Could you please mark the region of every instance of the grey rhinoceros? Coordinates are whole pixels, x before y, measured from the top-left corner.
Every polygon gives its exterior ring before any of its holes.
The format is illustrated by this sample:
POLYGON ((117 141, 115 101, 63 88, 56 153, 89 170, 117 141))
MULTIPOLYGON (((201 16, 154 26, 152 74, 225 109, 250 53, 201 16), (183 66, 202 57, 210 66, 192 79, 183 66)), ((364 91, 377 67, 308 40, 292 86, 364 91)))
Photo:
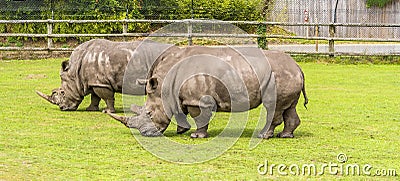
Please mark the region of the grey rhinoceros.
POLYGON ((133 95, 145 95, 145 86, 137 84, 126 84, 128 87, 123 87, 123 83, 124 79, 135 81, 137 79, 143 79, 147 77, 148 70, 156 59, 164 50, 173 45, 167 44, 163 44, 151 41, 119 42, 115 42, 103 39, 93 39, 82 44, 75 48, 70 57, 69 60, 62 62, 60 73, 61 81, 61 87, 54 89, 50 96, 40 92, 36 91, 38 95, 50 102, 59 106, 61 110, 67 111, 76 110, 86 95, 91 94, 91 105, 85 109, 91 111, 95 111, 99 110, 99 103, 102 98, 108 107, 103 110, 106 112, 115 112, 114 103, 114 94, 115 92, 133 95), (128 67, 131 70, 136 70, 130 72, 129 76, 124 78, 125 71, 128 67))
POLYGON ((179 113, 190 114, 195 120, 197 130, 190 136, 194 138, 200 138, 207 137, 208 122, 213 111, 231 112, 244 111, 254 108, 262 103, 267 110, 267 123, 258 136, 262 138, 269 138, 273 136, 273 132, 275 127, 285 121, 285 127, 283 132, 278 135, 282 137, 293 137, 293 131, 299 125, 300 121, 295 110, 302 89, 307 103, 304 85, 304 76, 301 70, 291 57, 283 53, 270 51, 262 53, 256 48, 234 48, 220 47, 214 48, 193 46, 184 48, 172 47, 162 54, 155 63, 150 72, 146 83, 147 99, 144 107, 138 116, 127 117, 111 114, 110 115, 130 128, 136 128, 143 136, 161 136, 169 124, 172 115, 179 113), (269 59, 274 58, 273 65, 265 58, 265 53, 269 59), (283 62, 280 64, 281 58, 283 62))

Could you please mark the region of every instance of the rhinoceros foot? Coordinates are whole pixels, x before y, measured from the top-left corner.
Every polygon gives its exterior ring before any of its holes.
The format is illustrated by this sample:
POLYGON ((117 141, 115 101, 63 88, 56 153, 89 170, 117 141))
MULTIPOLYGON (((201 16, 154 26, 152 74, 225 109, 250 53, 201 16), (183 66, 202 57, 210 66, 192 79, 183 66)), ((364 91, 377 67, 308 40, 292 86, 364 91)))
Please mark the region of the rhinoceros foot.
POLYGON ((115 109, 107 108, 106 108, 101 112, 106 113, 115 113, 115 109))
POLYGON ((189 128, 182 127, 178 125, 177 128, 177 134, 182 134, 188 131, 189 130, 191 129, 189 128))
POLYGON ((97 106, 90 106, 86 108, 86 111, 99 111, 99 107, 97 106))
POLYGON ((278 133, 277 137, 282 138, 294 138, 294 137, 293 133, 287 132, 282 132, 278 133))
POLYGON ((208 137, 208 133, 206 132, 196 132, 198 131, 195 132, 191 134, 191 138, 207 138, 208 137))
POLYGON ((258 136, 258 138, 268 139, 273 137, 274 136, 274 132, 273 131, 269 131, 263 134, 263 132, 262 134, 261 132, 258 136))

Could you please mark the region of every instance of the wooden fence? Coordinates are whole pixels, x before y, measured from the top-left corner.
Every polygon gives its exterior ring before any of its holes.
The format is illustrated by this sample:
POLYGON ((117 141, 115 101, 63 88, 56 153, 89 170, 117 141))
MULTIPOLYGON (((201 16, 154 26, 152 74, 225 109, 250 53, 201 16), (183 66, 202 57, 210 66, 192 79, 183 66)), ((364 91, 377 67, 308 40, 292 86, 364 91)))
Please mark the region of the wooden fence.
MULTIPOLYGON (((272 7, 268 21, 273 21, 294 23, 298 22, 311 23, 334 23, 338 22, 343 23, 352 23, 371 24, 375 23, 382 24, 400 24, 400 1, 396 0, 392 1, 383 7, 367 7, 366 0, 274 0, 275 5, 272 7)), ((400 38, 400 29, 392 28, 357 27, 340 26, 336 28, 337 32, 334 36, 339 37, 375 38, 400 38)), ((312 35, 316 32, 314 28, 298 27, 292 26, 287 29, 298 35, 312 35)), ((318 32, 320 36, 329 36, 329 27, 321 27, 318 32)))
MULTIPOLYGON (((317 53, 318 54, 327 54, 331 55, 340 54, 347 54, 345 53, 335 52, 335 42, 338 41, 387 42, 395 42, 399 43, 400 39, 396 38, 351 38, 336 37, 336 35, 340 29, 340 27, 357 27, 396 28, 400 29, 400 24, 374 24, 352 23, 294 23, 272 22, 244 21, 222 21, 200 20, 195 20, 191 19, 185 20, 139 20, 135 19, 115 20, 50 20, 0 20, 0 24, 19 24, 40 23, 47 24, 47 34, 1 33, 0 37, 39 37, 47 39, 47 47, 0 47, 0 51, 72 51, 74 48, 57 48, 53 46, 53 38, 91 37, 146 37, 150 35, 154 37, 187 37, 190 43, 190 39, 194 37, 224 37, 247 38, 266 38, 266 41, 271 38, 288 39, 317 40, 329 41, 329 51, 317 53), (258 26, 262 25, 267 26, 301 27, 325 27, 329 29, 329 36, 324 37, 314 36, 293 36, 270 34, 263 33, 259 34, 223 34, 201 33, 194 33, 190 31, 189 24, 199 22, 199 21, 208 23, 231 24, 242 24, 258 26), (122 33, 108 34, 60 34, 53 31, 53 25, 57 23, 117 23, 121 24, 123 31, 122 33), (163 33, 159 34, 155 33, 128 33, 127 28, 129 23, 184 23, 188 24, 188 33, 172 34, 167 34, 163 33)), ((396 55, 400 53, 391 53, 380 55, 396 55)), ((348 53, 352 55, 357 55, 353 53, 348 53)), ((296 52, 299 53, 308 53, 306 52, 296 52)))

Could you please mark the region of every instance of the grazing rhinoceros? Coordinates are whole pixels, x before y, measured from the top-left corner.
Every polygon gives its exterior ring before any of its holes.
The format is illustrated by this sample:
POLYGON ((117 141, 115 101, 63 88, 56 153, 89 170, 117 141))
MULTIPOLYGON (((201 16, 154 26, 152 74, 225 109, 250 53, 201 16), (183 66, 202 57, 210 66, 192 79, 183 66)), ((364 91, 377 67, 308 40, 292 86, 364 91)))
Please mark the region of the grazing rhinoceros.
MULTIPOLYGON (((119 116, 114 114, 109 114, 130 128, 137 128, 143 136, 160 136, 169 125, 172 115, 180 113, 189 114, 195 119, 197 130, 190 136, 194 138, 202 138, 208 136, 207 130, 212 111, 233 112, 246 111, 256 107, 262 103, 267 110, 267 123, 258 136, 265 139, 271 137, 276 124, 281 123, 279 119, 282 115, 274 115, 276 100, 276 83, 275 75, 264 55, 257 54, 258 48, 227 48, 222 47, 214 48, 193 46, 195 47, 180 48, 174 47, 169 49, 160 56, 150 71, 146 86, 147 98, 145 106, 138 116, 130 117, 119 116), (268 123, 272 123, 272 128, 268 123), (276 120, 272 121, 275 116, 276 120)), ((291 108, 296 106, 301 90, 305 88, 303 74, 295 63, 294 67, 299 72, 290 77, 299 81, 294 83, 299 86, 292 100, 282 102, 282 110, 283 117, 291 116, 285 123, 295 123, 293 113, 297 115, 291 108)), ((298 124, 285 127, 281 137, 291 137, 294 130, 298 124)), ((289 62, 293 60, 289 56, 285 55, 289 62)))
MULTIPOLYGON (((285 126, 283 131, 276 136, 286 138, 293 138, 293 132, 301 122, 296 112, 296 107, 301 91, 305 99, 304 104, 305 108, 308 101, 305 90, 304 75, 301 69, 289 55, 279 51, 263 51, 264 55, 266 56, 269 63, 275 76, 276 90, 276 104, 274 117, 271 125, 268 130, 264 135, 260 134, 260 137, 268 138, 273 136, 275 127, 283 122, 285 126)), ((159 131, 154 131, 154 127, 149 124, 134 122, 143 118, 135 117, 127 118, 115 115, 111 116, 118 120, 119 120, 127 126, 129 127, 140 128, 142 135, 153 136, 161 135, 159 131)), ((133 105, 134 111, 138 114, 144 114, 145 109, 141 107, 133 105)), ((178 123, 178 130, 188 130, 188 128, 179 128, 180 124, 186 125, 189 123, 182 123, 186 119, 177 119, 178 123)), ((253 52, 251 51, 242 51, 240 52, 253 52)), ((195 137, 197 135, 191 135, 195 137)))
POLYGON ((114 103, 114 92, 135 95, 145 95, 145 86, 137 84, 125 84, 131 87, 123 87, 124 75, 126 69, 135 70, 130 72, 129 76, 124 78, 129 80, 146 79, 148 71, 156 59, 164 50, 174 45, 157 43, 152 41, 120 42, 114 42, 103 39, 94 39, 79 45, 72 53, 69 60, 62 62, 62 66, 60 74, 62 84, 60 88, 54 89, 50 96, 36 90, 36 93, 51 103, 58 105, 60 109, 65 111, 70 110, 76 110, 86 95, 91 94, 91 105, 85 110, 92 111, 99 111, 99 103, 102 98, 105 101, 107 106, 104 111, 107 112, 115 112, 114 103))
MULTIPOLYGON (((285 53, 280 51, 264 50, 263 52, 267 59, 275 76, 276 92, 277 97, 274 117, 270 127, 266 134, 269 137, 274 137, 274 128, 284 122, 284 129, 282 132, 278 133, 277 137, 286 138, 292 138, 294 137, 293 133, 300 123, 299 117, 296 111, 296 107, 301 91, 305 99, 304 106, 305 108, 308 101, 305 89, 304 75, 301 69, 295 61, 289 55, 285 53)), ((189 123, 182 123, 182 121, 187 121, 184 119, 178 119, 178 130, 181 130, 180 134, 184 130, 188 130, 188 127, 179 127, 179 125, 189 125, 189 123)), ((137 114, 141 114, 144 109, 140 106, 132 105, 132 111, 137 114)), ((115 117, 119 119, 122 117, 115 117)))

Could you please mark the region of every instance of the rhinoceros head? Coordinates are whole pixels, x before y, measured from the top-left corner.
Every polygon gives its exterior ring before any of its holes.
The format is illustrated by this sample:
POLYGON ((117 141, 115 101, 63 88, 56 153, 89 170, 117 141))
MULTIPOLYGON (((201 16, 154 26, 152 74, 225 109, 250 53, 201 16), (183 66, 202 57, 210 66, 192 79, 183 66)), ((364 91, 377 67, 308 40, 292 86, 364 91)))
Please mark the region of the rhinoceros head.
POLYGON ((129 117, 121 116, 112 113, 108 113, 110 116, 119 121, 127 127, 129 128, 133 128, 138 129, 141 134, 141 135, 146 136, 152 137, 157 136, 161 136, 163 131, 160 131, 151 120, 151 118, 148 112, 143 109, 142 113, 136 116, 129 117))
POLYGON ((158 89, 158 82, 156 78, 152 78, 147 81, 146 90, 147 94, 147 98, 146 103, 144 107, 134 105, 130 106, 132 111, 137 114, 136 116, 126 117, 110 113, 109 115, 115 119, 119 121, 129 128, 134 128, 138 129, 140 133, 144 136, 160 136, 165 131, 168 126, 170 122, 170 118, 166 115, 163 107, 160 95, 160 89, 158 89))
POLYGON ((53 89, 51 95, 47 95, 39 91, 36 91, 36 92, 39 96, 43 98, 49 102, 53 104, 58 105, 61 110, 66 111, 72 111, 76 110, 81 102, 82 101, 72 99, 68 96, 66 96, 66 92, 60 87, 61 88, 53 89))
POLYGON ((52 90, 52 94, 50 96, 43 93, 39 91, 36 91, 36 92, 39 96, 43 98, 49 102, 53 104, 58 105, 59 105, 61 101, 62 102, 64 98, 64 94, 65 94, 63 90, 61 88, 57 88, 52 90))
POLYGON ((60 73, 60 75, 62 83, 61 87, 54 89, 53 90, 51 95, 47 95, 41 92, 37 91, 36 92, 39 96, 43 98, 49 102, 53 104, 58 105, 61 110, 66 111, 72 111, 76 110, 81 102, 82 102, 83 98, 80 94, 77 93, 76 89, 74 89, 76 82, 74 81, 74 77, 69 76, 68 73, 69 65, 69 61, 67 60, 63 62, 62 63, 62 67, 60 73))

